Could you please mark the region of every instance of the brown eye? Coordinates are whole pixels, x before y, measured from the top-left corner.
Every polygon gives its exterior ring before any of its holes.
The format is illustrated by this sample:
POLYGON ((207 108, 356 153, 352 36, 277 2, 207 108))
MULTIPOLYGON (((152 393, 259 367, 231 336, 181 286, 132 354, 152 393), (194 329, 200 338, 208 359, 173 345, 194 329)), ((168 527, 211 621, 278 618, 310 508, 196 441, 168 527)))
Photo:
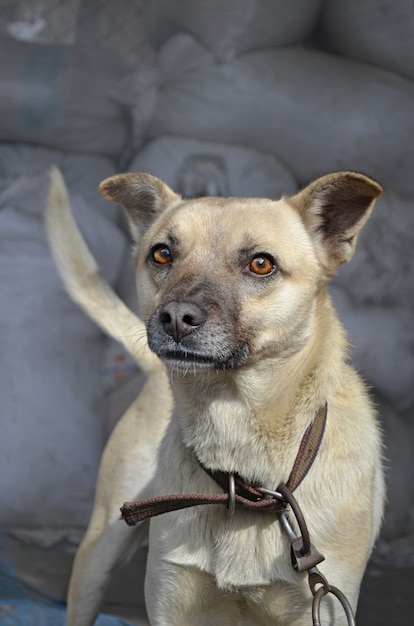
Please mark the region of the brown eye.
POLYGON ((263 255, 258 255, 252 259, 249 265, 249 270, 254 274, 261 276, 269 275, 275 270, 276 264, 273 258, 269 256, 263 255))
POLYGON ((160 265, 164 265, 168 264, 172 262, 172 256, 170 251, 168 247, 163 244, 155 246, 152 250, 152 258, 156 263, 160 265))

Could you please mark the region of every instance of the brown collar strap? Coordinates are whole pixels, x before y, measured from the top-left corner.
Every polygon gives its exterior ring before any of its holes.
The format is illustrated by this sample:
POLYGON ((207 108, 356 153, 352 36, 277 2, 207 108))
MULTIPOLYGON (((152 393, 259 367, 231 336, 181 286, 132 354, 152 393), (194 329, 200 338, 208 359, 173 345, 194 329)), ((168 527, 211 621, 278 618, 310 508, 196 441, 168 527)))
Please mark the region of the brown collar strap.
POLYGON ((314 419, 305 432, 301 442, 300 447, 291 472, 287 482, 286 487, 292 492, 296 489, 306 476, 314 461, 318 452, 323 436, 325 429, 327 417, 327 402, 325 405, 321 406, 317 412, 314 419))
MULTIPOLYGON (((266 497, 266 491, 258 487, 245 482, 240 476, 218 471, 212 471, 199 464, 202 468, 215 480, 224 491, 224 493, 212 494, 183 494, 167 495, 149 498, 134 502, 125 502, 121 509, 122 517, 128 525, 133 526, 147 519, 164 513, 198 505, 217 504, 229 505, 233 499, 234 504, 249 510, 278 512, 286 506, 286 501, 280 493, 277 497, 266 497), (230 493, 232 484, 234 488, 234 494, 230 493)), ((327 403, 317 411, 314 419, 307 429, 302 439, 296 459, 286 485, 292 493, 303 480, 310 469, 318 452, 325 428, 327 415, 327 403)), ((269 492, 275 496, 277 492, 269 492)))

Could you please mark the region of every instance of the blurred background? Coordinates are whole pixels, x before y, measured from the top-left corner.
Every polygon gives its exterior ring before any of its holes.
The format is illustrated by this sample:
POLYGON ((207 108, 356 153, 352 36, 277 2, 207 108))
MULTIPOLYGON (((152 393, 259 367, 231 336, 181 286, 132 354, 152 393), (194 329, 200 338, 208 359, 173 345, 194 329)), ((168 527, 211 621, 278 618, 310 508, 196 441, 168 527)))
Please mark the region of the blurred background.
MULTIPOLYGON (((331 292, 353 345, 352 358, 371 387, 381 416, 386 440, 388 503, 382 534, 365 577, 359 610, 361 624, 407 625, 412 623, 414 570, 414 37, 414 13, 412 0, 63 0, 0 0, 0 418, 0 625, 63 625, 66 588, 73 556, 89 519, 100 457, 111 430, 140 389, 144 378, 128 355, 99 331, 66 296, 50 258, 42 218, 50 164, 59 166, 69 187, 73 210, 105 277, 131 307, 136 308, 135 288, 129 263, 129 241, 121 213, 95 193, 99 181, 118 171, 139 170, 157 175, 186 197, 210 194, 277 198, 293 192, 316 177, 342 168, 364 172, 378 180, 386 189, 362 235, 353 262, 339 271, 331 292)), ((125 571, 119 573, 105 611, 146 623, 141 590, 146 551, 143 546, 125 571)), ((122 624, 121 618, 102 616, 99 625, 122 624)))

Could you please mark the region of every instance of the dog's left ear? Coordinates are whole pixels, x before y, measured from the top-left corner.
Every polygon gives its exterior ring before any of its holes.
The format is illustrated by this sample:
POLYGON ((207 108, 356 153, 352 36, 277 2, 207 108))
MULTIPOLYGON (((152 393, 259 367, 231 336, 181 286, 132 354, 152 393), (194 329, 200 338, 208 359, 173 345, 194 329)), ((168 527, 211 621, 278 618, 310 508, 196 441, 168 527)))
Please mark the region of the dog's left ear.
POLYGON ((106 199, 123 206, 126 211, 133 240, 138 243, 142 235, 153 221, 157 215, 161 213, 169 206, 181 201, 181 196, 172 191, 169 186, 154 176, 143 173, 126 173, 109 177, 99 185, 98 191, 106 199))
POLYGON ((375 201, 381 194, 383 189, 376 181, 362 174, 353 172, 338 172, 319 178, 295 195, 287 199, 289 203, 293 204, 299 212, 308 230, 322 247, 326 258, 328 269, 332 274, 339 264, 348 262, 352 258, 355 248, 358 234, 370 215, 375 201))

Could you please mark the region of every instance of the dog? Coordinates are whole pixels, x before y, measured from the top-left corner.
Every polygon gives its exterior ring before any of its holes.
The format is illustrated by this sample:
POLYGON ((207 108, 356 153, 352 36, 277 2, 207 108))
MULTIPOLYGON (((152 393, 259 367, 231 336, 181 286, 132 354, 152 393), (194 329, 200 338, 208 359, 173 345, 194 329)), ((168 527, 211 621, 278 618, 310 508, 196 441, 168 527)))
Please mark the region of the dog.
MULTIPOLYGON (((316 456, 295 493, 315 547, 326 557, 319 569, 330 584, 341 590, 355 612, 362 575, 380 528, 384 501, 381 431, 364 382, 349 363, 345 333, 335 313, 327 287, 338 266, 351 260, 359 234, 383 188, 378 183, 359 172, 340 172, 321 177, 294 195, 279 200, 211 197, 184 200, 157 177, 140 173, 119 174, 103 181, 98 189, 105 198, 125 208, 133 243, 133 259, 142 321, 127 308, 103 280, 72 218, 63 180, 58 170, 53 170, 46 214, 47 231, 54 258, 69 294, 101 327, 127 347, 147 374, 147 383, 129 412, 120 420, 103 454, 91 522, 75 560, 68 596, 68 626, 91 626, 105 597, 113 569, 140 538, 146 523, 130 528, 119 519, 119 509, 124 501, 177 494, 224 494, 213 474, 242 477, 243 483, 269 490, 274 497, 290 475, 303 438, 321 407, 327 407, 326 423, 316 456)), ((236 504, 234 512, 222 505, 194 506, 151 517, 144 597, 151 626, 306 626, 311 623, 312 594, 305 573, 293 570, 290 540, 281 523, 282 514, 246 509, 236 504)), ((349 624, 342 605, 329 593, 320 604, 323 625, 349 624)))

